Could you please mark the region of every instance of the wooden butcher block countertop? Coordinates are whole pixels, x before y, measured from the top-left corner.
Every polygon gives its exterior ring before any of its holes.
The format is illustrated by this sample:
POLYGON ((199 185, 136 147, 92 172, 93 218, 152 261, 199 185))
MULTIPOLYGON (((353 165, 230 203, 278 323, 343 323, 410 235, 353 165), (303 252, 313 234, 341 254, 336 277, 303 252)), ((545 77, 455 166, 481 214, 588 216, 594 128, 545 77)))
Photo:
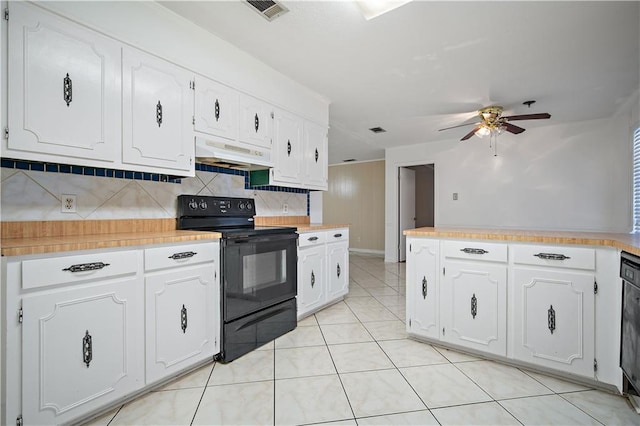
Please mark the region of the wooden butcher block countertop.
POLYGON ((423 227, 404 231, 405 236, 419 236, 439 238, 474 239, 549 244, 572 245, 602 246, 613 247, 640 256, 640 234, 605 233, 593 232, 534 231, 528 230, 496 229, 468 228, 438 227, 423 227))
POLYGON ((82 250, 124 247, 158 244, 188 242, 219 239, 222 234, 214 232, 176 230, 176 219, 127 219, 121 220, 48 221, 1 222, 1 256, 12 256, 82 250))

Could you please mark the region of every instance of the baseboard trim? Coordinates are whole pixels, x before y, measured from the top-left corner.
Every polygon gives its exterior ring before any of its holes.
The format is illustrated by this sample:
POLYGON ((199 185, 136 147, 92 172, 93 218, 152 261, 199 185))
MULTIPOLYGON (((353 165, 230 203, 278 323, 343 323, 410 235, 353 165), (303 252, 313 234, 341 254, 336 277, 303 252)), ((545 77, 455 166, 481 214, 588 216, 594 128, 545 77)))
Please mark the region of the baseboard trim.
POLYGON ((349 250, 350 252, 367 254, 384 255, 384 251, 382 250, 358 249, 360 248, 349 248, 349 250))

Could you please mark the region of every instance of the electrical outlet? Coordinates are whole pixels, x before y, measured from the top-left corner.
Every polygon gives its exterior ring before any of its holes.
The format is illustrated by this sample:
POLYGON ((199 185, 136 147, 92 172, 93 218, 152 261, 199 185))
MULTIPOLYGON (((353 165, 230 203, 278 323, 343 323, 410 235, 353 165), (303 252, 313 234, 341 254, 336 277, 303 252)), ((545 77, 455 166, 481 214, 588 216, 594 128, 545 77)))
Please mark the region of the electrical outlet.
POLYGON ((288 214, 288 204, 284 203, 282 207, 283 207, 283 212, 284 214, 288 214))
POLYGON ((61 194, 61 213, 74 213, 78 210, 76 208, 77 196, 74 194, 61 194))

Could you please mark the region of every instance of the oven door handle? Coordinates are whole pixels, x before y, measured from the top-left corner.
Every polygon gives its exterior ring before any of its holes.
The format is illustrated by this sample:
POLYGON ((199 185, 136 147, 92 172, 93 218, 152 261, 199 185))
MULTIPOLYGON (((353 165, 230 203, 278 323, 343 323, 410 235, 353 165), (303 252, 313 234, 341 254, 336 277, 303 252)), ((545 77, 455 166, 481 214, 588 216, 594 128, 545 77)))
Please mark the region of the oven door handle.
POLYGON ((250 236, 230 237, 222 240, 229 246, 230 245, 252 243, 274 242, 281 241, 293 240, 297 240, 298 234, 295 233, 291 234, 275 234, 263 236, 250 236))

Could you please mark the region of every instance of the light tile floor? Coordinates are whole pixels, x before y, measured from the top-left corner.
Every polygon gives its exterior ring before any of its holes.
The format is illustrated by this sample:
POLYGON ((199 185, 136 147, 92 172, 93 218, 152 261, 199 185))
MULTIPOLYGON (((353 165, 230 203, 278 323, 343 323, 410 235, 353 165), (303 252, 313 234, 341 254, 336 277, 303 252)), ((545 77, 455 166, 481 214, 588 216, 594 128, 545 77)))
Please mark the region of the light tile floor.
POLYGON ((351 254, 350 293, 346 299, 303 320, 294 331, 229 364, 212 363, 95 420, 91 424, 257 425, 321 424, 350 425, 569 425, 603 424, 610 425, 640 425, 640 415, 636 415, 624 398, 564 381, 408 339, 405 330, 405 264, 384 264, 382 257, 351 254))

